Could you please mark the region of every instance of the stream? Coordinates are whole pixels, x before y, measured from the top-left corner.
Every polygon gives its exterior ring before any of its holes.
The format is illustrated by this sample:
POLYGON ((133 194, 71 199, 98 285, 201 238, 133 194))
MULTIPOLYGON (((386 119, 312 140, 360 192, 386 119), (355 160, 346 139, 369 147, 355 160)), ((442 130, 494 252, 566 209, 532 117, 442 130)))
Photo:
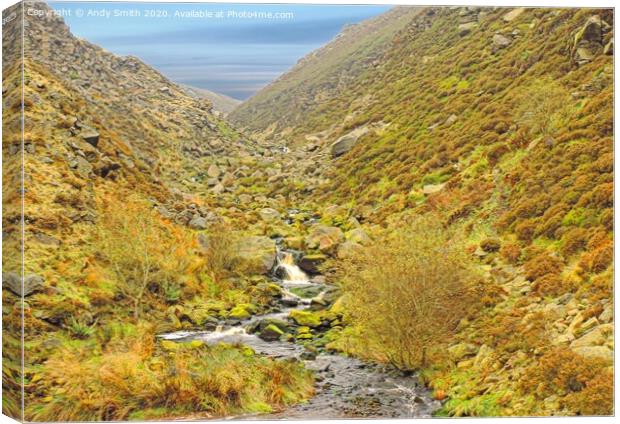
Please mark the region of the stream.
POLYGON ((301 343, 280 340, 266 341, 247 331, 264 319, 276 319, 286 321, 290 311, 294 309, 302 310, 310 307, 311 299, 295 295, 291 290, 302 288, 313 288, 321 294, 330 286, 312 280, 296 265, 292 252, 278 250, 278 262, 274 271, 274 281, 284 290, 278 312, 254 316, 240 323, 223 322, 213 331, 183 331, 159 335, 162 339, 181 341, 201 340, 208 344, 226 343, 248 345, 260 354, 274 358, 295 358, 301 360, 308 369, 314 371, 316 395, 303 404, 295 405, 279 413, 234 417, 252 419, 328 419, 361 418, 418 418, 429 417, 442 405, 431 397, 429 390, 419 383, 416 376, 403 373, 392 367, 367 362, 335 353, 321 352, 313 359, 308 359, 303 355, 306 350, 301 343))

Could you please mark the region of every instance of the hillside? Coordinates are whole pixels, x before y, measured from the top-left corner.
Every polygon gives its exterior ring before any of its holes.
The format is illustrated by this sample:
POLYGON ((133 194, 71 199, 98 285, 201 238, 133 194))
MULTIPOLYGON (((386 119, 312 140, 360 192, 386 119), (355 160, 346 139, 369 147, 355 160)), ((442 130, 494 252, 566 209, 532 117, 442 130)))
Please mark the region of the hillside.
MULTIPOLYGON (((262 138, 275 139, 275 135, 288 135, 297 134, 300 128, 305 126, 314 119, 323 119, 322 125, 330 119, 337 119, 338 115, 328 118, 320 115, 323 111, 338 114, 343 111, 334 107, 330 100, 344 92, 363 74, 379 66, 384 50, 396 33, 411 21, 419 12, 418 8, 396 8, 379 16, 354 25, 349 25, 331 42, 303 58, 290 70, 234 110, 229 117, 230 121, 262 138), (308 116, 307 111, 313 111, 308 116)), ((365 102, 361 97, 358 102, 365 102)))
MULTIPOLYGON (((296 67, 235 110, 229 119, 258 139, 277 140, 291 149, 289 167, 304 175, 321 176, 317 184, 305 185, 316 205, 331 205, 322 212, 340 211, 331 222, 345 223, 354 219, 370 230, 375 224, 396 235, 407 230, 406 223, 417 216, 431 215, 450 229, 464 233, 466 247, 487 282, 483 305, 459 324, 451 358, 436 359, 427 372, 430 384, 449 399, 443 412, 452 415, 521 415, 596 411, 609 401, 611 375, 601 370, 588 390, 575 393, 550 384, 540 391, 520 377, 535 372, 554 374, 563 361, 578 370, 590 361, 609 364, 613 356, 612 318, 613 164, 613 22, 610 10, 572 9, 430 8, 422 10, 391 10, 392 16, 407 16, 395 32, 383 38, 379 49, 362 61, 363 53, 374 48, 367 40, 349 51, 338 43, 347 37, 346 31, 333 42, 301 61, 296 67), (317 57, 331 54, 343 55, 336 66, 317 57), (348 72, 339 67, 340 63, 362 64, 348 72), (595 404, 600 395, 606 402, 595 404)), ((390 358, 390 343, 399 352, 404 347, 380 332, 373 348, 370 324, 352 330, 344 349, 362 356, 390 358), (355 342, 360 331, 366 338, 355 342)), ((346 308, 361 310, 350 317, 354 322, 372 311, 357 303, 363 289, 355 285, 346 308)), ((287 193, 300 186, 297 180, 272 187, 272 193, 287 193)), ((419 366, 415 359, 400 360, 401 366, 419 366)))
MULTIPOLYGON (((3 179, 3 215, 3 413, 33 421, 81 421, 222 418, 266 413, 268 418, 406 418, 454 416, 613 415, 613 9, 399 8, 345 29, 333 41, 302 59, 288 72, 226 116, 198 90, 175 84, 136 57, 119 57, 72 35, 61 18, 25 15, 23 75, 19 56, 22 19, 8 19, 3 31, 3 67, 3 179), (24 374, 20 363, 22 322, 24 374), (24 257, 19 254, 23 229, 24 257)), ((24 13, 19 4, 3 12, 3 18, 24 13)))
MULTIPOLYGON (((252 145, 212 112, 212 103, 192 96, 135 57, 118 57, 71 34, 62 20, 49 13, 41 17, 25 16, 23 76, 19 58, 22 8, 20 4, 4 11, 4 16, 17 15, 3 28, 4 82, 3 193, 3 321, 5 329, 3 371, 3 413, 28 420, 98 420, 152 418, 202 412, 207 416, 275 409, 309 396, 311 377, 299 366, 256 356, 238 347, 211 349, 198 343, 180 352, 156 341, 155 334, 201 325, 219 313, 224 317, 239 304, 251 304, 257 311, 266 308, 279 294, 258 271, 252 283, 231 281, 232 271, 227 262, 216 265, 196 240, 197 233, 228 243, 234 239, 243 246, 243 234, 233 236, 223 222, 222 212, 232 206, 218 199, 245 162, 257 154, 252 145), (20 281, 21 206, 19 185, 21 164, 24 168, 24 289, 20 281), (20 336, 23 311, 24 315, 25 411, 21 410, 20 336), (224 361, 238 370, 196 368, 203 361, 224 361), (22 76, 24 81, 24 145, 21 141, 22 76), (187 380, 173 376, 192 370, 187 380), (180 387, 194 387, 193 395, 186 394, 180 387), (283 382, 265 385, 275 375, 283 382), (122 381, 135 388, 124 393, 122 381), (137 368, 149 370, 146 374, 135 374, 137 368), (231 390, 239 396, 226 397, 231 390)), ((240 266, 253 266, 251 249, 240 266)), ((49 12, 44 2, 28 5, 49 12)))
POLYGON ((202 88, 195 87, 183 84, 182 86, 191 97, 204 98, 210 101, 213 105, 213 109, 224 114, 228 114, 239 105, 241 101, 222 94, 218 93, 202 88))

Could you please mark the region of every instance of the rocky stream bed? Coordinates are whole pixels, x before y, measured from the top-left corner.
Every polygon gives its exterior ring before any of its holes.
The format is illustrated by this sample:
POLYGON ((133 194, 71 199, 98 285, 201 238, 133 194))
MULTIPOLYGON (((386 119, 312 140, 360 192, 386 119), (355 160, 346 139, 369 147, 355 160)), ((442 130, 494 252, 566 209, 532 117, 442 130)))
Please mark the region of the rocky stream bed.
POLYGON ((304 338, 286 338, 279 334, 278 325, 294 325, 289 317, 292 311, 303 311, 311 308, 311 298, 303 293, 312 293, 315 299, 331 288, 318 278, 311 280, 295 263, 291 252, 279 251, 273 279, 283 290, 283 296, 279 303, 279 311, 267 314, 253 316, 249 319, 238 322, 222 321, 215 329, 208 331, 183 331, 159 335, 163 339, 180 342, 199 340, 209 344, 226 343, 247 345, 257 353, 278 359, 293 359, 303 361, 306 367, 315 373, 316 394, 309 401, 277 413, 236 417, 250 419, 325 419, 348 418, 401 418, 430 417, 434 411, 440 407, 440 403, 432 398, 429 391, 419 382, 416 375, 404 373, 392 367, 366 362, 322 349, 309 351, 304 345, 304 338))

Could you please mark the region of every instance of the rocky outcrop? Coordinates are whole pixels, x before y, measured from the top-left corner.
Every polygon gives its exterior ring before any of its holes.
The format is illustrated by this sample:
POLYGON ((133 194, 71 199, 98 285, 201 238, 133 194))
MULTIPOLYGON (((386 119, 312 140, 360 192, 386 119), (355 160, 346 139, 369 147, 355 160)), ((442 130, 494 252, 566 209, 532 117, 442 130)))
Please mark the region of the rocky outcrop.
POLYGON ((603 48, 603 35, 604 31, 608 25, 597 14, 589 18, 581 29, 574 35, 573 50, 573 59, 580 65, 590 62, 596 55, 602 52, 603 48))

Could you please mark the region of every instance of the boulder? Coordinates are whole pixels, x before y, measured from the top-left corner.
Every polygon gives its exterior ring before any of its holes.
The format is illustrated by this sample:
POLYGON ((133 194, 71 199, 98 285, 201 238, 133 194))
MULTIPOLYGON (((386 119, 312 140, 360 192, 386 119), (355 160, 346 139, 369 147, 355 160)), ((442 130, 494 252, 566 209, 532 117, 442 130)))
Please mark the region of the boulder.
POLYGON ((525 8, 516 8, 505 14, 502 18, 505 22, 511 22, 521 15, 525 10, 525 8))
POLYGON ((88 127, 84 126, 81 131, 80 135, 81 135, 82 139, 94 147, 97 147, 99 140, 100 135, 95 129, 88 127))
POLYGON ((23 283, 23 292, 22 289, 22 280, 20 274, 13 272, 7 272, 2 274, 2 286, 18 296, 23 296, 25 297, 44 289, 44 281, 43 277, 34 274, 25 276, 23 283))
POLYGON ((195 216, 190 220, 189 224, 188 224, 190 228, 199 230, 203 230, 208 228, 208 223, 207 219, 199 216, 195 216))
POLYGON ((609 364, 613 363, 614 355, 612 350, 605 346, 580 346, 582 347, 571 348, 575 353, 579 354, 588 359, 601 359, 609 363, 609 364))
POLYGON ((268 222, 276 221, 280 219, 280 213, 276 210, 272 208, 264 208, 259 211, 259 214, 262 220, 268 222))
POLYGON ((207 175, 211 178, 217 178, 221 175, 221 171, 219 167, 215 164, 211 164, 208 169, 207 171, 207 175))
POLYGON ((306 246, 310 249, 318 249, 322 252, 329 252, 335 250, 338 244, 342 243, 345 239, 344 234, 340 228, 336 227, 328 226, 321 224, 317 224, 310 229, 310 233, 305 240, 306 246))
POLYGON ((583 42, 593 42, 598 44, 602 44, 602 23, 601 19, 598 15, 594 15, 589 18, 586 22, 582 28, 575 36, 575 46, 583 42))
POLYGON ((348 240, 338 246, 337 253, 337 257, 340 259, 344 259, 352 257, 358 252, 363 251, 363 246, 359 243, 348 240))
POLYGON ((250 318, 252 311, 252 306, 250 305, 245 304, 241 304, 236 306, 232 309, 228 315, 229 319, 230 318, 241 320, 244 320, 250 318))
POLYGON ((279 327, 273 324, 270 324, 260 331, 259 336, 262 339, 266 341, 274 341, 279 340, 284 333, 279 327))
POLYGON ((458 32, 460 36, 464 36, 468 34, 475 28, 478 26, 477 22, 470 22, 466 23, 463 23, 458 26, 458 32))
POLYGON ((324 263, 327 258, 327 256, 323 254, 314 254, 310 255, 304 255, 299 262, 298 265, 301 269, 309 273, 314 274, 319 273, 319 268, 322 263, 324 263))
POLYGON ((289 315, 289 318, 298 325, 303 327, 314 328, 320 327, 322 323, 319 314, 308 311, 300 310, 292 310, 289 315))
POLYGON ((577 348, 589 346, 599 346, 604 345, 607 341, 609 336, 613 335, 614 328, 612 324, 604 324, 596 327, 571 343, 571 348, 577 348))
POLYGON ((482 345, 479 350, 474 360, 474 366, 481 368, 485 368, 489 365, 492 360, 492 356, 495 350, 486 345, 482 345))
POLYGON ((285 238, 285 242, 286 246, 290 249, 297 250, 303 250, 304 248, 304 238, 300 236, 290 236, 285 238))
POLYGON ((511 38, 505 36, 501 34, 498 33, 493 36, 492 40, 494 47, 499 48, 504 48, 509 46, 512 42, 511 38))
POLYGON ((367 127, 361 127, 354 130, 336 140, 330 147, 332 157, 338 157, 351 150, 361 136, 366 134, 369 131, 367 127))
POLYGON ((277 253, 275 241, 265 236, 254 236, 244 238, 237 242, 236 256, 235 259, 238 271, 248 274, 268 274, 275 263, 277 253))
POLYGON ((575 34, 573 48, 573 58, 579 65, 584 64, 589 62, 600 52, 603 47, 603 23, 601 19, 597 14, 589 18, 581 29, 575 34))
POLYGON ((422 190, 423 194, 428 195, 432 194, 437 193, 443 190, 445 183, 441 184, 433 184, 425 185, 422 190))

